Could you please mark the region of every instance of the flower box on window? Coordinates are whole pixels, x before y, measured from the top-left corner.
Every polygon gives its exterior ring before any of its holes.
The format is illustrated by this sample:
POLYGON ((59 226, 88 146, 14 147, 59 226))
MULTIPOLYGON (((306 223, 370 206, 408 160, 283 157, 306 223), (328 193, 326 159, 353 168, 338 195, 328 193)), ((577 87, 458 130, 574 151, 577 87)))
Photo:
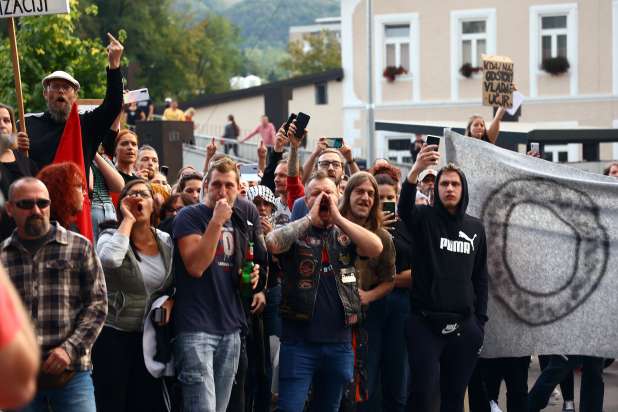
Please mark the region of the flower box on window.
POLYGON ((552 76, 556 76, 561 75, 569 71, 570 65, 567 58, 562 56, 547 58, 543 59, 541 66, 542 70, 552 75, 552 76))
POLYGON ((388 66, 384 69, 383 73, 383 77, 385 77, 389 82, 393 82, 396 78, 398 76, 403 74, 407 74, 407 70, 401 66, 397 67, 393 66, 388 66))
POLYGON ((461 67, 459 71, 461 75, 467 78, 470 78, 475 74, 483 70, 482 69, 481 67, 473 67, 470 63, 466 63, 461 66, 461 67))

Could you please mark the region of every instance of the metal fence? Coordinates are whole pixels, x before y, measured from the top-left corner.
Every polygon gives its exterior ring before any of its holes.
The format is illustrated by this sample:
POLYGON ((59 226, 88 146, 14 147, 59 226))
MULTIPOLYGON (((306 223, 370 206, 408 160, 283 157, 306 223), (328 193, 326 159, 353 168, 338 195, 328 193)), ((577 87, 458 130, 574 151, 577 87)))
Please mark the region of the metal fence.
MULTIPOLYGON (((234 151, 230 149, 228 155, 237 162, 244 163, 258 163, 257 149, 259 144, 259 138, 253 138, 246 142, 241 143, 237 140, 233 139, 225 139, 211 135, 195 134, 195 145, 183 144, 183 165, 193 165, 197 170, 203 170, 207 144, 211 143, 214 137, 217 147, 217 152, 224 153, 224 144, 232 145, 236 143, 238 150, 238 156, 235 155, 234 151)), ((307 149, 301 148, 299 151, 299 157, 302 165, 310 155, 312 151, 307 149)))

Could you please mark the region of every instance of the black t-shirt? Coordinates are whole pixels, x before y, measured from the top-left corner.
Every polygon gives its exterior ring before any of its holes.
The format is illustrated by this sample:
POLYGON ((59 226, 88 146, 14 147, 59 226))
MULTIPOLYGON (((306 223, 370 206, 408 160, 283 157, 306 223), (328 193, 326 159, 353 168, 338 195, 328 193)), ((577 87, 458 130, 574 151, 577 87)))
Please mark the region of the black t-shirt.
POLYGON ((188 235, 196 234, 202 236, 213 214, 213 209, 201 204, 184 207, 174 219, 173 230, 173 236, 175 244, 174 256, 176 275, 177 297, 174 309, 174 321, 176 333, 206 332, 210 334, 225 335, 239 331, 246 324, 246 320, 237 287, 232 277, 238 277, 239 269, 235 263, 235 252, 234 229, 230 221, 225 224, 220 236, 216 253, 213 261, 200 278, 193 277, 188 274, 178 248, 178 240, 188 235))

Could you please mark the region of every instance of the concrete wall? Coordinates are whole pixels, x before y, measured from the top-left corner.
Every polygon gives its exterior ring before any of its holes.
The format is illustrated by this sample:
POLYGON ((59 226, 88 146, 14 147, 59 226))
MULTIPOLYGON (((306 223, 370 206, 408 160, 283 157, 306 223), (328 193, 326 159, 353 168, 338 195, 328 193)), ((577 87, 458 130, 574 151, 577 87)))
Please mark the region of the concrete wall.
POLYGON ((342 107, 342 82, 338 81, 332 81, 327 83, 328 105, 315 105, 315 86, 312 85, 294 89, 289 105, 290 112, 298 113, 300 111, 308 114, 312 117, 307 128, 309 131, 307 148, 315 147, 316 142, 319 137, 326 136, 336 137, 343 136, 342 107))
POLYGON ((196 114, 193 119, 196 124, 195 133, 199 135, 222 136, 224 127, 227 122, 227 115, 232 114, 235 118, 235 120, 241 130, 241 137, 243 137, 257 125, 265 109, 263 96, 257 96, 210 106, 196 108, 196 114))

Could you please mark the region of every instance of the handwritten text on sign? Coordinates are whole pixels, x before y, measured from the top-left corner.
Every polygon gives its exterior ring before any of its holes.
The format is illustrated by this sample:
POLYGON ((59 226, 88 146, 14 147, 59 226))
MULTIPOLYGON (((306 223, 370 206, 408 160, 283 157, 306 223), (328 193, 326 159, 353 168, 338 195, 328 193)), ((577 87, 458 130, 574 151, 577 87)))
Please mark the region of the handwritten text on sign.
POLYGON ((513 101, 512 96, 513 68, 513 64, 509 57, 501 56, 496 56, 482 55, 483 73, 483 79, 482 83, 483 97, 483 105, 492 106, 499 106, 511 109, 513 101))
POLYGON ((70 13, 69 0, 0 0, 0 18, 19 17, 52 14, 59 14, 70 13))

